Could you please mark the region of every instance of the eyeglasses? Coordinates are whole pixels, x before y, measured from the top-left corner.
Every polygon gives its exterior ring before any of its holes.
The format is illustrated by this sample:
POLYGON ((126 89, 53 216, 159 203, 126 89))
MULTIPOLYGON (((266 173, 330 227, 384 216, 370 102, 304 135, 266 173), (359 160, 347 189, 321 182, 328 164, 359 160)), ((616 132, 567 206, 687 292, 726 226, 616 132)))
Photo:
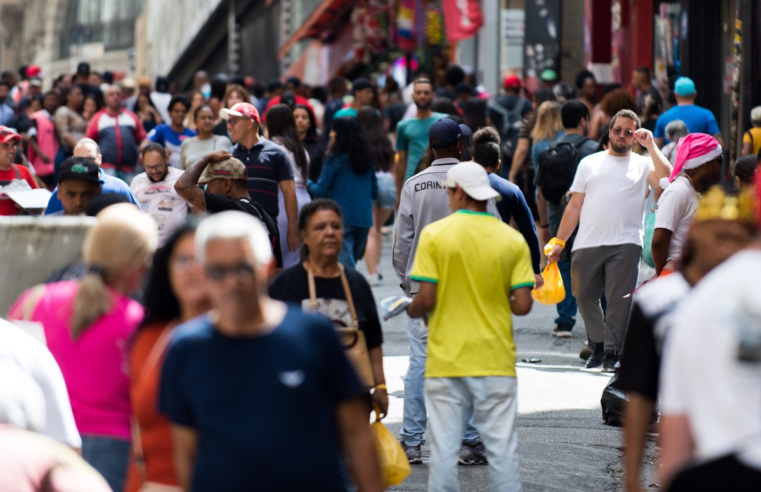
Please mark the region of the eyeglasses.
POLYGON ((247 263, 239 263, 241 264, 230 266, 214 265, 206 266, 205 271, 206 277, 210 280, 216 282, 222 282, 230 275, 234 275, 237 280, 244 281, 250 280, 254 272, 254 266, 247 263))
POLYGON ((148 171, 156 171, 163 170, 166 166, 162 164, 158 164, 160 165, 150 166, 144 166, 145 170, 148 171))
POLYGON ((226 121, 227 126, 234 126, 237 122, 247 120, 247 118, 231 118, 226 121))
POLYGON ((619 127, 615 127, 611 129, 611 131, 614 135, 619 135, 623 134, 625 138, 632 138, 634 134, 634 132, 633 131, 629 129, 625 130, 619 127))

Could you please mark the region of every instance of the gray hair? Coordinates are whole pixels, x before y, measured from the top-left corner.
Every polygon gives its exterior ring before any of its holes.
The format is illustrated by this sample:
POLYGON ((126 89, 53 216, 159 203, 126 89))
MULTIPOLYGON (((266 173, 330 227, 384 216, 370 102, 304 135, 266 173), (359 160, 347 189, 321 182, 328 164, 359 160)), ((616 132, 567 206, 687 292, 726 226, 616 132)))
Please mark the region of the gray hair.
POLYGON ((206 250, 209 242, 216 239, 244 239, 248 241, 252 250, 257 266, 261 266, 270 262, 273 254, 269 236, 262 221, 247 213, 236 211, 228 211, 215 214, 203 220, 198 227, 195 237, 195 244, 196 258, 202 265, 205 261, 206 250))
POLYGON ((750 116, 752 124, 755 125, 761 126, 761 106, 757 106, 752 109, 750 113, 750 116))
POLYGON ((100 148, 98 143, 91 139, 86 137, 80 139, 76 144, 74 148, 83 147, 94 149, 96 155, 101 155, 100 148))
POLYGON ((690 133, 686 126, 685 122, 681 120, 674 120, 667 124, 665 128, 665 132, 669 140, 670 141, 675 142, 682 138, 686 136, 690 133))

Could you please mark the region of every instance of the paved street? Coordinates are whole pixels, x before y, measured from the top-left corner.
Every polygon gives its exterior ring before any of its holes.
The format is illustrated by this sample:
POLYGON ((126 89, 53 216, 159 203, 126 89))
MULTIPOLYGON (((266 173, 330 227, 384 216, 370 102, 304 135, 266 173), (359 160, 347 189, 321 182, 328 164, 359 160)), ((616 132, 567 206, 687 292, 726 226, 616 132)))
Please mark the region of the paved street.
MULTIPOLYGON (((572 339, 561 340, 551 336, 555 314, 554 308, 535 304, 527 317, 515 317, 515 336, 518 353, 519 411, 518 423, 520 468, 524 491, 549 491, 580 492, 621 490, 622 467, 621 462, 621 437, 619 429, 604 425, 601 417, 600 396, 610 376, 582 371, 583 363, 577 356, 586 336, 580 316, 572 339), (530 357, 540 358, 542 363, 530 364, 519 362, 530 357)), ((409 349, 406 332, 406 319, 402 315, 384 324, 385 371, 391 400, 389 416, 384 422, 397 437, 401 429, 404 386, 402 379, 407 367, 409 349)), ((384 283, 373 290, 377 301, 392 295, 399 295, 398 280, 391 266, 391 240, 386 237, 381 267, 384 283)), ((459 467, 461 487, 464 492, 489 491, 488 472, 485 466, 459 467)), ((411 475, 402 486, 392 489, 400 491, 427 491, 427 464, 414 466, 411 475)), ((653 482, 651 465, 648 470, 647 486, 653 482)), ((648 462, 652 461, 653 446, 650 442, 648 462)), ((430 450, 424 445, 424 459, 430 456, 430 450)), ((366 272, 364 263, 359 263, 358 270, 366 272)))

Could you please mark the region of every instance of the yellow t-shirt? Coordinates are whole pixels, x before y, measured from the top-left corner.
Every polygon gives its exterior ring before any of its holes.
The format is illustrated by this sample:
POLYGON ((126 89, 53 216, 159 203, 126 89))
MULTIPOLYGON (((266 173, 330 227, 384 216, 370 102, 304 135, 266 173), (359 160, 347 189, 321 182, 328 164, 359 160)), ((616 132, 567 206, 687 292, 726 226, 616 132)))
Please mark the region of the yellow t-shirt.
POLYGON ((756 155, 758 154, 761 147, 761 128, 754 127, 749 130, 750 134, 747 132, 743 134, 743 143, 753 143, 751 154, 756 155))
POLYGON ((437 300, 429 321, 429 330, 426 369, 426 377, 454 377, 515 376, 516 351, 513 338, 509 297, 512 290, 534 286, 534 276, 529 248, 522 235, 490 214, 460 210, 448 217, 427 226, 422 231, 411 276, 414 281, 437 283, 437 300))

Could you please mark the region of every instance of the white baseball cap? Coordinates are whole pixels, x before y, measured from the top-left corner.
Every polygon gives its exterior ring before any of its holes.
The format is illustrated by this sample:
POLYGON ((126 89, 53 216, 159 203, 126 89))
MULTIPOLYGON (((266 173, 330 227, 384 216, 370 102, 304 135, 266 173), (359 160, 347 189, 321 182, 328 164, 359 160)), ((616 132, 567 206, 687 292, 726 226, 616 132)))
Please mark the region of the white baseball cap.
POLYGON ((468 196, 478 201, 485 201, 490 199, 501 200, 501 195, 491 187, 488 175, 483 166, 471 161, 459 163, 448 170, 446 180, 441 182, 441 185, 446 188, 454 188, 458 186, 462 188, 468 196))

